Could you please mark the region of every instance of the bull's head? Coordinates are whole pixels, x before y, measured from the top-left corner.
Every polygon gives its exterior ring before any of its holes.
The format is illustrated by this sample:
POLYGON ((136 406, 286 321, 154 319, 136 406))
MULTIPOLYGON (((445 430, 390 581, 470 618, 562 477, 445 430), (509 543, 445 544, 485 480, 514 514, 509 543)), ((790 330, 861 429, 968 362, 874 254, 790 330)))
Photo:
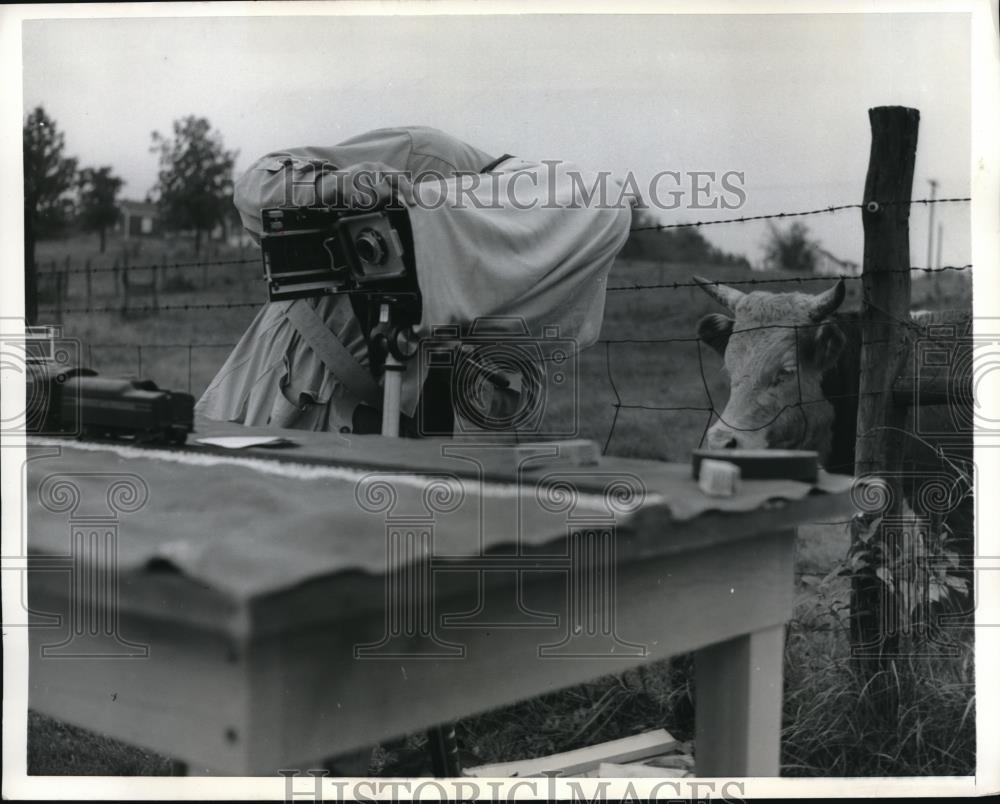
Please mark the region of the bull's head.
POLYGON ((709 429, 706 440, 709 448, 780 448, 817 450, 823 459, 828 454, 833 418, 833 406, 824 399, 821 388, 822 373, 835 363, 844 345, 844 335, 829 317, 841 305, 846 291, 843 280, 821 294, 751 292, 747 293, 697 277, 693 277, 707 294, 728 309, 730 315, 710 314, 699 320, 698 337, 721 354, 730 383, 730 400, 717 422, 709 429))

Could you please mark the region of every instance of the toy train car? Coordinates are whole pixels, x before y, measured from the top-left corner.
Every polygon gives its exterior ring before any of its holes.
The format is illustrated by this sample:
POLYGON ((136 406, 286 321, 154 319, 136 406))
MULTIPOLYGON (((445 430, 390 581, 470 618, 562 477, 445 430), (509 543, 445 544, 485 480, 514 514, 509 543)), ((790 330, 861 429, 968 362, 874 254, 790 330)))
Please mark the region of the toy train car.
POLYGON ((50 364, 28 373, 28 430, 35 433, 74 435, 89 438, 121 439, 144 442, 183 444, 193 428, 193 395, 160 389, 150 380, 99 377, 93 371, 50 364))

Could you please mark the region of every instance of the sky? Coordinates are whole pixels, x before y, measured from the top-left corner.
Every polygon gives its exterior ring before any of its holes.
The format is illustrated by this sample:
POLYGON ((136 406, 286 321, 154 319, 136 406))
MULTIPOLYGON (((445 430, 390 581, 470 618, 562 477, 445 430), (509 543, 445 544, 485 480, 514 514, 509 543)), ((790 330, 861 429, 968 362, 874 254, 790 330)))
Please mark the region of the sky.
MULTIPOLYGON (((24 112, 42 104, 66 136, 67 153, 87 165, 110 165, 126 181, 123 197, 142 199, 156 181, 157 160, 149 150, 151 131, 169 132, 174 119, 190 114, 204 115, 239 154, 237 173, 267 151, 293 146, 331 144, 372 128, 414 124, 435 126, 496 155, 505 152, 532 159, 563 159, 622 175, 631 170, 643 188, 657 171, 740 171, 747 200, 740 210, 664 210, 657 215, 664 224, 831 206, 861 201, 870 145, 867 109, 880 105, 913 106, 922 112, 913 194, 925 198, 931 178, 938 181, 937 196, 969 196, 970 148, 969 16, 961 13, 765 15, 590 15, 271 17, 55 20, 26 21, 23 30, 24 112)), ((864 239, 858 210, 803 219, 827 251, 860 264, 864 239)), ((971 263, 967 204, 937 206, 935 221, 943 225, 942 261, 947 265, 971 263)), ((708 226, 702 232, 718 247, 761 261, 766 223, 708 226)), ((927 207, 914 207, 911 219, 911 264, 927 265, 927 207)))

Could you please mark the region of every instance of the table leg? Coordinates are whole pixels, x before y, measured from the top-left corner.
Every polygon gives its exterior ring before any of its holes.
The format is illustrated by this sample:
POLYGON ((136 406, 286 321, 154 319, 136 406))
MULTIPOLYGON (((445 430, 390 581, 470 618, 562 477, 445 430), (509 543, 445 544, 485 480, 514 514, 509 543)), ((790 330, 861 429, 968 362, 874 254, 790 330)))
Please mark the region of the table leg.
POLYGON ((699 650, 696 654, 695 742, 697 775, 701 777, 779 776, 782 708, 784 624, 743 635, 699 650))
POLYGON ((461 776, 461 764, 459 756, 454 723, 448 723, 427 730, 428 747, 434 775, 439 778, 449 778, 461 776))

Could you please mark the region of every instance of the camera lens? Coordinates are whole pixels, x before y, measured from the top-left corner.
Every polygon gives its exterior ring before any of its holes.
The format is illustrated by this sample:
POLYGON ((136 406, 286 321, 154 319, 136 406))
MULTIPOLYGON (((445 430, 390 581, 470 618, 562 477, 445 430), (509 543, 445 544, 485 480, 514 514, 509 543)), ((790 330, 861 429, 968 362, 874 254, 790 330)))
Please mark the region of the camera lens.
POLYGON ((360 260, 365 263, 373 265, 380 265, 385 262, 387 254, 384 240, 379 233, 371 229, 364 229, 355 240, 355 250, 360 260))

